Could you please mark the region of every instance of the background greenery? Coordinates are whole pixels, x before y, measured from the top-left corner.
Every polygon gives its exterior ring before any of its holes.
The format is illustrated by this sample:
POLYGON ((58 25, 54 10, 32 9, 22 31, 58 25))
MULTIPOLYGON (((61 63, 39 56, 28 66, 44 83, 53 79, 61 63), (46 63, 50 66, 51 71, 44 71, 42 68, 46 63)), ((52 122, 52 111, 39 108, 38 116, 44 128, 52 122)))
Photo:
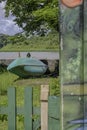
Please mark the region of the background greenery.
POLYGON ((29 32, 36 31, 40 31, 40 29, 43 29, 43 25, 47 30, 50 26, 50 28, 53 28, 58 31, 58 25, 59 15, 58 10, 59 12, 58 4, 58 0, 30 0, 15 0, 15 3, 14 0, 0 0, 1 2, 4 1, 6 2, 5 11, 6 16, 8 17, 10 13, 14 16, 15 16, 14 22, 15 21, 18 25, 19 27, 23 28, 24 31, 28 34, 29 32))
POLYGON ((21 34, 17 34, 13 36, 3 35, 5 34, 0 35, 0 51, 58 51, 59 47, 59 43, 58 40, 59 42, 59 37, 57 32, 55 31, 53 31, 48 34, 49 35, 43 36, 35 36, 27 37, 21 34))
POLYGON ((14 17, 15 15, 14 20, 17 25, 23 29, 23 31, 13 36, 3 35, 5 34, 0 34, 0 51, 19 51, 36 50, 41 50, 39 51, 45 50, 49 51, 50 50, 57 50, 58 52, 58 44, 59 38, 58 40, 59 24, 59 15, 58 0, 52 0, 48 1, 44 0, 15 0, 15 3, 14 0, 0 0, 0 2, 5 2, 5 16, 8 17, 11 13, 14 17))

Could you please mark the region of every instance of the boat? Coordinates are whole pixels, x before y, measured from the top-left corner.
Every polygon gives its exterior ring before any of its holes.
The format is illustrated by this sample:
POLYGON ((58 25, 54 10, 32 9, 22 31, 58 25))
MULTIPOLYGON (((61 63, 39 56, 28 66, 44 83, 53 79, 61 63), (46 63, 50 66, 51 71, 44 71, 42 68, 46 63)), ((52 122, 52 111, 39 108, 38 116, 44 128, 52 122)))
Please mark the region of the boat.
POLYGON ((24 58, 20 58, 22 57, 16 59, 8 65, 7 70, 10 71, 10 72, 15 74, 21 77, 26 78, 30 76, 39 76, 43 75, 46 71, 48 66, 41 61, 37 59, 31 57, 27 58, 29 57, 24 58))

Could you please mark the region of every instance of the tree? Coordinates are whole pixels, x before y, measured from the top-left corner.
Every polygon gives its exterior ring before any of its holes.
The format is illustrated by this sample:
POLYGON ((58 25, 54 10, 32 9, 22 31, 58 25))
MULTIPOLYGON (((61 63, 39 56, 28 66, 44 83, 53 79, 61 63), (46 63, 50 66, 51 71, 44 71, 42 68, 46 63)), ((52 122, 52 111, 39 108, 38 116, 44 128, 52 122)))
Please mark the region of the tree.
MULTIPOLYGON (((58 31, 58 0, 14 0, 16 1, 12 0, 6 0, 6 4, 5 8, 6 14, 6 18, 9 14, 10 13, 14 16, 16 16, 14 20, 19 26, 20 27, 27 32, 28 32, 35 30, 39 30, 41 26, 41 25, 45 25, 50 27, 53 28, 58 31)), ((5 0, 0 0, 1 1, 5 1, 5 0)))

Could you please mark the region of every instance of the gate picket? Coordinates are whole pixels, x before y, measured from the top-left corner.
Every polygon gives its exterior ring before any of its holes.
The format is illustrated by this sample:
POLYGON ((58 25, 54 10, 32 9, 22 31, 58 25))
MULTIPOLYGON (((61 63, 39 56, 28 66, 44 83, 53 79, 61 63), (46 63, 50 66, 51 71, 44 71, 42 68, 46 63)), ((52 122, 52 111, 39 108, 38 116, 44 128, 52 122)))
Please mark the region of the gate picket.
POLYGON ((33 103, 32 98, 32 88, 30 87, 26 87, 25 90, 25 94, 24 107, 24 122, 25 130, 32 130, 32 101, 33 103))
POLYGON ((48 130, 60 130, 60 97, 54 96, 49 96, 48 101, 48 130))
POLYGON ((11 86, 8 90, 8 130, 16 130, 16 95, 15 97, 16 93, 15 89, 13 86, 11 89, 11 86))

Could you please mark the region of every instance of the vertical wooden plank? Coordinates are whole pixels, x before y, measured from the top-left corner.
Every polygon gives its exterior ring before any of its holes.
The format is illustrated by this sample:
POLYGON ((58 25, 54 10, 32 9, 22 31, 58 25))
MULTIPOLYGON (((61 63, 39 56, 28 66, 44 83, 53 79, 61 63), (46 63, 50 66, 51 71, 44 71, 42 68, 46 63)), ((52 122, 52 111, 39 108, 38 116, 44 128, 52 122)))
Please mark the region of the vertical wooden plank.
POLYGON ((49 90, 49 86, 47 85, 41 85, 41 130, 48 130, 48 98, 49 90))
MULTIPOLYGON (((84 99, 84 100, 82 104, 84 105, 84 117, 83 121, 85 122, 86 120, 87 106, 87 90, 86 92, 87 88, 87 0, 84 0, 83 6, 84 10, 83 13, 84 13, 83 17, 84 15, 83 23, 84 21, 84 27, 83 25, 84 29, 83 28, 84 31, 83 36, 84 34, 84 38, 83 42, 84 40, 83 47, 83 53, 84 51, 83 55, 84 53, 83 57, 84 55, 83 62, 82 64, 84 65, 83 70, 84 68, 83 72, 84 76, 83 75, 84 81, 84 90, 83 88, 84 92, 84 97, 83 95, 84 99)), ((87 123, 84 123, 84 129, 87 129, 87 123)), ((82 99, 81 98, 81 100, 82 100, 82 99)))
POLYGON ((16 97, 15 94, 16 96, 16 92, 15 88, 11 87, 8 89, 8 130, 16 130, 16 97))
MULTIPOLYGON (((63 49, 64 50, 60 49, 60 83, 61 101, 61 130, 69 129, 72 130, 84 130, 84 123, 82 125, 80 118, 81 119, 83 120, 83 123, 84 121, 84 54, 84 40, 83 36, 84 32, 84 27, 83 22, 84 20, 83 15, 84 12, 83 8, 84 8, 82 4, 78 5, 78 7, 70 8, 64 5, 63 0, 59 0, 60 2, 60 44, 62 43, 63 45, 63 49), (80 121, 80 123, 76 125, 76 121, 80 121), (71 122, 74 121, 74 123, 71 122), (79 120, 75 120, 76 119, 77 119, 79 120), (62 42, 61 41, 62 38, 62 42)), ((67 4, 69 1, 72 6, 72 3, 77 2, 74 0, 73 1, 67 0, 67 4)), ((81 1, 86 1, 85 5, 87 10, 87 0, 83 0, 81 1)), ((87 39, 86 37, 86 47, 87 45, 87 39)), ((85 35, 87 38, 87 33, 86 32, 85 35)), ((86 16, 87 18, 87 15, 86 16)), ((87 24, 87 21, 86 22, 87 24)))
POLYGON ((48 101, 48 130, 60 130, 60 97, 53 96, 49 96, 48 101))
POLYGON ((32 101, 33 103, 32 98, 32 88, 30 87, 26 87, 25 90, 24 104, 24 124, 25 130, 32 130, 32 101))

